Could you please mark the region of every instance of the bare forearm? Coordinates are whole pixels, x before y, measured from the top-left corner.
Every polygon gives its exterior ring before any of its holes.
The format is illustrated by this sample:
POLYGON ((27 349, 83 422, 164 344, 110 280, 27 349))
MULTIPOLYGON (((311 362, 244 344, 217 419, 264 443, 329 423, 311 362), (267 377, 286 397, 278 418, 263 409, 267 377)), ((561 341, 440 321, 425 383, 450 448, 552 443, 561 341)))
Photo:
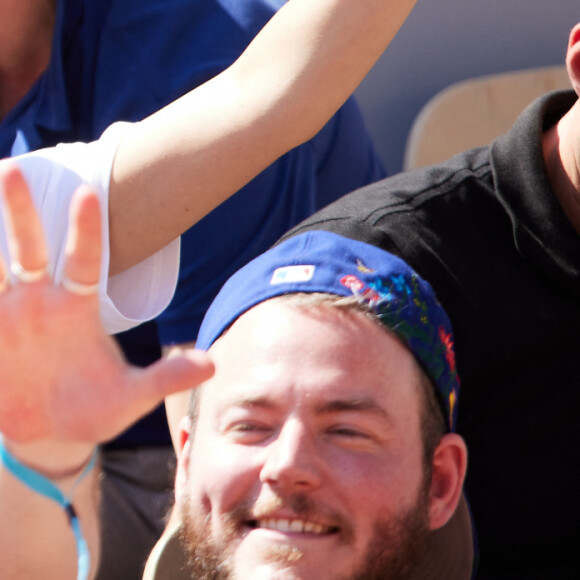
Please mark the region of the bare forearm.
POLYGON ((236 63, 220 75, 134 127, 121 143, 114 165, 110 202, 111 236, 111 272, 120 271, 141 260, 179 235, 287 151, 311 138, 348 98, 396 33, 415 4, 415 0, 291 0, 271 20, 236 63))

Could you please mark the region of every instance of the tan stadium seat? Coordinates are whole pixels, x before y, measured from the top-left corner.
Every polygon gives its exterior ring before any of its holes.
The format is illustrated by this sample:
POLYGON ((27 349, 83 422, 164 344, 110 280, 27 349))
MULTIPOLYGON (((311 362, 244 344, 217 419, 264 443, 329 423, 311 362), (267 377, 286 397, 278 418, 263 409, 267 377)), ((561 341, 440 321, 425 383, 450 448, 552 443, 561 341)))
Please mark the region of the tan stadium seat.
POLYGON ((507 131, 524 108, 537 97, 552 90, 570 88, 570 83, 564 66, 538 68, 474 78, 451 85, 433 97, 420 111, 409 133, 407 141, 403 165, 404 170, 415 168, 446 160, 455 154, 474 147, 488 144, 496 137, 507 131))

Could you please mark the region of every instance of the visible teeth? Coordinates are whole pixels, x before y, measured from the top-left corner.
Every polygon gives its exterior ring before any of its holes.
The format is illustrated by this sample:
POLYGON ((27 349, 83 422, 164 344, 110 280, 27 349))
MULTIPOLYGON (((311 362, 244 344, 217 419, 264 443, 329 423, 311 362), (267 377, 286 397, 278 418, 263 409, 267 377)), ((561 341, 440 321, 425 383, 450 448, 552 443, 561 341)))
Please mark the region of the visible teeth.
POLYGON ((290 523, 290 531, 302 533, 304 529, 304 523, 300 521, 296 520, 295 520, 290 523))
POLYGON ((319 534, 323 533, 324 529, 323 526, 312 523, 306 523, 304 526, 304 531, 308 533, 312 533, 319 534))
POLYGON ((268 519, 266 520, 262 520, 258 522, 258 527, 284 532, 303 533, 308 533, 321 534, 326 533, 330 530, 321 525, 309 522, 305 522, 301 520, 273 519, 268 519))

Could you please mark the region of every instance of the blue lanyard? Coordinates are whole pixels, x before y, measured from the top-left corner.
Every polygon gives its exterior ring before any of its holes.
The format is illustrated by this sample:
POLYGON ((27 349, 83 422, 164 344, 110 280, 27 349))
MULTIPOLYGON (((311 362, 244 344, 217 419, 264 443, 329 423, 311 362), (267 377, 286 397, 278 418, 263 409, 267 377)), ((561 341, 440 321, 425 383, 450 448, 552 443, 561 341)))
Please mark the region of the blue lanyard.
POLYGON ((97 459, 97 451, 96 448, 89 462, 74 484, 69 494, 65 496, 57 486, 47 478, 18 461, 14 456, 10 454, 4 445, 2 437, 0 437, 0 459, 9 471, 20 481, 32 490, 58 503, 65 511, 74 534, 77 551, 78 564, 77 573, 77 580, 86 580, 89 574, 90 566, 90 554, 85 540, 82 531, 78 517, 71 501, 70 496, 75 488, 94 467, 97 459))

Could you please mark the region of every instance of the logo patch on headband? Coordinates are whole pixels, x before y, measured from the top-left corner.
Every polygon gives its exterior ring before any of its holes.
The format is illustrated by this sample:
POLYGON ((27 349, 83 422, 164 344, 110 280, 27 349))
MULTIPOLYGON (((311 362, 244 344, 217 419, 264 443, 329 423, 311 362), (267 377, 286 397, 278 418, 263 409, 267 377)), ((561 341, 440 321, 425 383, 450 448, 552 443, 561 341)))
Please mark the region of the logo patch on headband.
POLYGON ((311 265, 294 265, 292 266, 280 267, 275 270, 272 276, 270 283, 272 285, 305 282, 310 281, 314 274, 315 266, 311 265))

